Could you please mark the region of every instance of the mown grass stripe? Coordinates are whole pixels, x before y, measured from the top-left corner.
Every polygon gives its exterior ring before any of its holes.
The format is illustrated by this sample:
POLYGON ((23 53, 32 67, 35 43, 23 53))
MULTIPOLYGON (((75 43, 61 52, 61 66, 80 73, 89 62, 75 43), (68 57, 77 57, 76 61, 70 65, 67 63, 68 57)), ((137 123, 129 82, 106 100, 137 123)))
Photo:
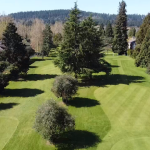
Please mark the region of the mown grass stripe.
MULTIPOLYGON (((142 96, 139 102, 140 103, 135 104, 134 107, 134 108, 131 114, 130 113, 129 121, 132 120, 132 122, 130 122, 130 125, 134 128, 138 123, 137 124, 138 120, 140 120, 140 124, 138 125, 143 125, 144 126, 143 122, 145 117, 142 115, 144 110, 145 110, 144 107, 148 104, 146 103, 150 95, 149 94, 149 89, 146 89, 146 91, 142 93, 142 96), (140 116, 141 114, 141 118, 140 116)), ((128 121, 127 119, 127 123, 128 125, 128 121)))
POLYGON ((114 98, 114 102, 110 105, 111 116, 114 117, 115 117, 118 112, 118 111, 121 107, 124 102, 129 98, 131 93, 134 92, 135 88, 134 89, 131 85, 129 88, 126 84, 126 88, 125 91, 122 95, 118 94, 118 96, 115 100, 114 98))
MULTIPOLYGON (((131 93, 132 97, 128 98, 130 99, 128 100, 124 103, 125 105, 124 109, 121 113, 120 111, 120 117, 118 118, 118 122, 119 121, 123 124, 124 124, 125 127, 125 122, 127 126, 127 123, 126 123, 129 117, 130 117, 131 113, 133 110, 136 104, 140 101, 142 96, 144 96, 140 93, 143 92, 145 92, 145 89, 140 89, 142 88, 138 87, 139 91, 138 89, 138 94, 137 92, 132 95, 131 93)), ((128 125, 131 125, 129 120, 128 123, 128 125)))

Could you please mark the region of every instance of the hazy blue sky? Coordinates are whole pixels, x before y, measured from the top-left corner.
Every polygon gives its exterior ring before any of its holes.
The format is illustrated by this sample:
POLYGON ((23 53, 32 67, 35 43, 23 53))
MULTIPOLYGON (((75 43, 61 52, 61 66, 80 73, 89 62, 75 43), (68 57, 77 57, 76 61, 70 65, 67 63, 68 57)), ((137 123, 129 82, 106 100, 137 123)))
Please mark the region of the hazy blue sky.
MULTIPOLYGON (((0 13, 4 13, 6 14, 23 11, 27 11, 44 10, 66 9, 69 9, 73 7, 76 0, 0 0, 0 13)), ((116 14, 118 11, 119 1, 122 1, 120 0, 78 0, 78 5, 80 10, 90 11, 92 12, 105 13, 116 14)), ((126 0, 127 6, 127 13, 130 14, 147 14, 149 11, 150 13, 150 0, 126 0)))

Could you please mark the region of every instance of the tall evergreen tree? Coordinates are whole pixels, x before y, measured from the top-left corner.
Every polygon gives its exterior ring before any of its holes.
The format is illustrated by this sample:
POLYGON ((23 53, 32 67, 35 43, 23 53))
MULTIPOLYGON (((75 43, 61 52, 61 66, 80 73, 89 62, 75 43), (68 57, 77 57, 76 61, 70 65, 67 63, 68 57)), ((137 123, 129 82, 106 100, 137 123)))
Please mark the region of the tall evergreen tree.
POLYGON ((42 51, 43 57, 44 55, 48 56, 51 49, 51 48, 55 47, 54 46, 52 38, 53 37, 50 25, 46 25, 45 30, 43 32, 43 38, 42 51))
POLYGON ((88 17, 88 18, 84 20, 81 24, 82 33, 81 36, 81 41, 80 39, 81 44, 82 56, 83 56, 81 60, 82 60, 82 68, 84 73, 88 74, 91 79, 92 77, 92 73, 95 72, 100 72, 101 66, 100 62, 101 54, 100 56, 100 51, 102 47, 101 33, 95 28, 95 23, 92 18, 93 17, 88 17))
POLYGON ((105 33, 107 37, 113 37, 113 31, 112 26, 110 22, 109 21, 106 27, 106 32, 105 33))
POLYGON ((23 72, 26 73, 29 67, 29 57, 26 50, 26 46, 22 43, 22 39, 20 35, 17 33, 17 29, 15 25, 13 23, 9 23, 3 35, 2 43, 5 45, 5 53, 7 60, 10 64, 14 64, 15 67, 18 67, 19 71, 19 72, 23 72))
POLYGON ((127 32, 127 21, 126 8, 126 4, 123 0, 120 4, 119 2, 120 7, 119 5, 119 13, 116 21, 115 30, 115 35, 113 43, 113 48, 112 48, 114 52, 118 53, 119 55, 126 54, 127 52, 128 45, 127 40, 128 39, 127 32))
POLYGON ((79 18, 80 12, 77 6, 77 3, 75 3, 75 5, 71 12, 70 11, 70 16, 64 26, 64 38, 62 43, 58 52, 58 58, 55 62, 56 65, 59 66, 62 72, 74 72, 76 77, 78 76, 76 75, 81 73, 81 71, 80 64, 81 66, 80 57, 80 50, 79 46, 80 38, 80 23, 79 18))
POLYGON ((105 36, 105 31, 103 22, 100 26, 99 31, 100 31, 102 36, 105 36))
POLYGON ((141 49, 139 54, 136 58, 135 65, 136 63, 136 66, 144 67, 148 67, 148 65, 150 62, 150 25, 149 28, 147 32, 143 42, 141 46, 141 49))
POLYGON ((148 14, 145 18, 142 25, 140 27, 139 32, 138 30, 137 34, 136 38, 137 36, 136 41, 136 47, 134 51, 133 52, 132 57, 135 58, 139 55, 141 48, 141 44, 142 46, 143 41, 145 38, 147 32, 149 28, 150 22, 150 14, 148 14))

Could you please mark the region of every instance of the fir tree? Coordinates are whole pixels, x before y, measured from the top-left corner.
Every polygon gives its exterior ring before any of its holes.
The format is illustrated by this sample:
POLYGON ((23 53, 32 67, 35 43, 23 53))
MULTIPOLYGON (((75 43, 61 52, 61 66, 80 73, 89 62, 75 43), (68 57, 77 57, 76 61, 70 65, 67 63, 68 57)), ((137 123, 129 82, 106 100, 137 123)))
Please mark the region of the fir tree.
POLYGON ((105 36, 105 32, 104 25, 103 22, 100 26, 99 30, 102 36, 105 36))
POLYGON ((81 24, 82 33, 81 36, 81 46, 82 54, 83 58, 81 59, 82 61, 82 66, 83 72, 87 74, 91 79, 92 77, 92 73, 95 72, 100 72, 101 67, 100 62, 101 54, 100 56, 100 51, 102 47, 101 33, 95 28, 95 23, 92 18, 93 17, 88 17, 88 18, 84 20, 81 24))
POLYGON ((75 3, 75 5, 71 12, 70 11, 70 16, 64 26, 64 38, 62 43, 59 49, 58 54, 58 58, 55 62, 56 65, 59 66, 62 72, 74 72, 76 77, 78 76, 76 75, 81 73, 81 71, 80 64, 81 66, 80 57, 79 41, 80 35, 80 25, 79 16, 80 12, 77 6, 77 3, 75 3))
POLYGON ((52 32, 50 26, 51 25, 46 25, 46 27, 44 31, 43 32, 43 38, 42 51, 43 57, 44 55, 48 56, 51 49, 52 48, 54 47, 52 39, 52 32))
POLYGON ((150 26, 147 32, 143 42, 141 46, 141 49, 139 54, 136 58, 136 59, 135 63, 138 68, 138 66, 143 67, 148 67, 148 65, 150 62, 150 26))
POLYGON ((113 31, 112 26, 110 22, 109 21, 106 27, 106 32, 105 33, 107 37, 113 37, 113 31))
POLYGON ((127 40, 128 36, 127 35, 127 21, 126 8, 126 4, 123 0, 120 4, 118 17, 117 18, 115 28, 115 35, 113 43, 113 48, 112 48, 114 52, 118 53, 119 55, 126 54, 127 52, 128 45, 127 40))
POLYGON ((133 52, 132 57, 135 58, 138 56, 141 50, 141 46, 145 37, 149 27, 150 23, 150 14, 148 14, 145 18, 142 25, 141 26, 138 32, 137 33, 136 43, 137 45, 134 51, 133 52))
POLYGON ((145 37, 149 27, 150 23, 150 14, 148 14, 145 18, 142 25, 140 27, 139 32, 138 30, 136 42, 138 44, 142 44, 143 41, 145 37))
POLYGON ((22 43, 22 39, 20 35, 17 33, 17 29, 15 25, 13 23, 9 23, 3 35, 2 43, 5 45, 5 53, 7 60, 10 64, 12 64, 20 70, 18 70, 19 72, 17 73, 22 72, 27 73, 27 71, 29 67, 29 56, 26 50, 26 46, 22 43))

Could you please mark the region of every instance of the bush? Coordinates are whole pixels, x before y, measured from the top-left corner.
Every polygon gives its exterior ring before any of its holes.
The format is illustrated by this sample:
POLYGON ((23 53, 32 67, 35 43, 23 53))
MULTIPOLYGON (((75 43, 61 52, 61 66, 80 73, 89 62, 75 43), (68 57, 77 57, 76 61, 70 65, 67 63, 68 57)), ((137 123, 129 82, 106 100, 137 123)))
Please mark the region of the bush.
POLYGON ((9 82, 9 74, 4 74, 0 73, 0 94, 8 84, 9 82))
POLYGON ((73 95, 77 93, 78 87, 77 85, 78 81, 76 79, 69 75, 61 75, 63 76, 58 76, 56 77, 54 82, 53 84, 52 91, 56 96, 57 97, 62 97, 63 101, 65 102, 73 95))
POLYGON ((66 109, 57 104, 54 100, 50 100, 48 101, 40 107, 38 111, 37 110, 35 125, 34 123, 34 127, 36 130, 38 132, 46 139, 51 141, 52 142, 58 138, 60 137, 58 136, 64 132, 65 132, 69 131, 74 130, 75 122, 73 117, 68 113, 66 109))

